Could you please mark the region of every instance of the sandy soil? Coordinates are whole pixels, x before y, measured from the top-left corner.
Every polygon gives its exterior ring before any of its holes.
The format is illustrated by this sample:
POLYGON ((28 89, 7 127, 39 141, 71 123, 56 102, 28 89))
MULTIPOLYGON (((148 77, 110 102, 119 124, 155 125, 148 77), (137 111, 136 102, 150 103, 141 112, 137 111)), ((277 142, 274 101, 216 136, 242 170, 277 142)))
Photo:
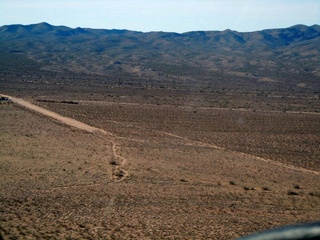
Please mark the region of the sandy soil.
MULTIPOLYGON (((319 217, 320 195, 318 171, 281 163, 219 147, 207 140, 204 132, 201 138, 192 138, 183 135, 176 129, 160 129, 155 125, 137 124, 129 121, 128 116, 124 116, 124 120, 110 119, 109 126, 91 121, 87 116, 85 123, 66 118, 49 110, 49 119, 43 108, 32 107, 32 112, 24 108, 34 106, 30 103, 21 108, 15 105, 23 100, 14 100, 16 104, 0 104, 0 115, 3 123, 0 129, 0 166, 1 236, 5 239, 26 239, 30 238, 47 239, 231 239, 261 230, 294 223, 316 221, 319 217)), ((179 119, 183 125, 183 119, 179 119)))

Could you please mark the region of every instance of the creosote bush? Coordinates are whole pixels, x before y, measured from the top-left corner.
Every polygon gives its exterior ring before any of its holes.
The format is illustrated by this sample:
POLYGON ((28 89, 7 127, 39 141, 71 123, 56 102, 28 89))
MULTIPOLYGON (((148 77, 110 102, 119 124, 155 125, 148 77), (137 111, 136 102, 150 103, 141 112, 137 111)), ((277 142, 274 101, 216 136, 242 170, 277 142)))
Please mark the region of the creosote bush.
POLYGON ((236 185, 236 183, 235 182, 231 180, 230 182, 229 180, 229 184, 232 185, 236 185))

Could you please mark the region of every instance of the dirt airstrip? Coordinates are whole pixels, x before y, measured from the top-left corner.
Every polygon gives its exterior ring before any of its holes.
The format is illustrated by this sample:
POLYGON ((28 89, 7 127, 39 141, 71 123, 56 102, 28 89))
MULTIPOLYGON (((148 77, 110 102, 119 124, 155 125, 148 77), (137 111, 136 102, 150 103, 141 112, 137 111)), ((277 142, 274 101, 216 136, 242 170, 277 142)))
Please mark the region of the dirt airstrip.
MULTIPOLYGON (((0 132, 0 183, 1 216, 0 232, 4 239, 52 238, 57 239, 232 239, 261 230, 294 223, 314 221, 320 219, 319 165, 317 161, 306 163, 299 158, 288 160, 281 151, 255 152, 248 147, 234 146, 229 148, 222 131, 203 131, 208 111, 160 107, 153 113, 153 107, 129 106, 118 104, 82 104, 76 105, 43 103, 41 108, 24 100, 10 97, 14 104, 0 104, 1 127, 0 132), (192 124, 196 118, 198 126, 192 124), (174 111, 176 115, 165 114, 174 111), (147 114, 143 119, 140 113, 147 114)), ((295 131, 300 131, 300 138, 307 137, 318 144, 318 133, 302 133, 302 126, 295 131)), ((236 113, 244 119, 236 125, 246 137, 244 122, 252 121, 243 113, 236 113)), ((293 133, 287 136, 289 147, 298 141, 293 133)), ((297 115, 302 119, 313 122, 314 116, 297 115)), ((318 154, 311 144, 307 151, 318 154)), ((266 139, 272 139, 276 130, 271 135, 266 134, 266 139)), ((211 116, 223 114, 217 110, 211 116)), ((306 159, 317 159, 311 154, 306 159)), ((226 120, 229 115, 230 111, 224 114, 226 120)))

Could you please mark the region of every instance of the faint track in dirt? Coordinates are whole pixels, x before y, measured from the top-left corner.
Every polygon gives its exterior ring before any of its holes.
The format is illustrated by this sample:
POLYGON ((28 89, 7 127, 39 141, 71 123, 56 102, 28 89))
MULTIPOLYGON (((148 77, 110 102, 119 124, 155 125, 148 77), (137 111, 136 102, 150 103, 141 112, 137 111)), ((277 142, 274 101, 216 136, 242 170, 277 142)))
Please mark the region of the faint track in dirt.
POLYGON ((221 150, 225 150, 225 148, 220 147, 216 145, 205 143, 200 141, 194 140, 184 137, 171 133, 162 131, 155 131, 157 132, 161 134, 162 134, 172 137, 180 139, 186 141, 194 143, 189 145, 195 146, 206 147, 208 147, 213 148, 221 150))
POLYGON ((127 159, 121 156, 117 152, 117 146, 115 140, 110 138, 119 138, 113 134, 102 129, 97 128, 71 118, 65 117, 59 114, 38 106, 31 103, 23 99, 17 98, 11 96, 0 94, 0 95, 9 99, 13 102, 21 106, 30 110, 41 114, 58 121, 62 123, 67 126, 76 128, 86 132, 92 133, 99 136, 104 140, 107 140, 111 145, 112 143, 113 164, 111 164, 113 168, 112 171, 112 180, 118 182, 122 181, 127 178, 129 174, 123 168, 127 161, 127 159), (109 136, 109 139, 105 139, 105 136, 109 136))
POLYGON ((303 168, 294 166, 289 164, 285 164, 277 161, 260 157, 250 154, 242 152, 236 151, 221 147, 212 144, 206 143, 196 140, 194 140, 184 137, 171 133, 162 131, 155 131, 160 134, 169 136, 173 137, 190 142, 191 144, 189 145, 204 147, 215 148, 213 149, 223 150, 227 151, 232 152, 253 158, 257 159, 257 160, 269 163, 280 167, 285 168, 296 171, 315 174, 316 175, 320 175, 320 172, 303 168))
POLYGON ((127 178, 129 174, 128 173, 123 167, 126 164, 127 160, 127 159, 117 154, 117 146, 115 142, 116 141, 108 140, 112 145, 112 151, 113 155, 112 166, 113 164, 112 175, 113 179, 115 182, 119 182, 122 181, 127 178))

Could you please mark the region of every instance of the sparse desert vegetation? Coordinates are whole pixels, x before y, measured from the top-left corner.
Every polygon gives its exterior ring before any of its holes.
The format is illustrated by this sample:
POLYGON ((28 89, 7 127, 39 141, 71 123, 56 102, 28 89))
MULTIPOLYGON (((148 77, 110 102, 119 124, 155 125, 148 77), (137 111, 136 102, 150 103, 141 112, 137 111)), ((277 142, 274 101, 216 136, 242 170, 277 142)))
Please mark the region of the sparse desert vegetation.
POLYGON ((195 32, 178 35, 165 33, 143 34, 132 32, 80 30, 52 26, 43 23, 38 26, 5 26, 0 28, 1 43, 0 52, 0 94, 22 98, 33 104, 55 113, 48 116, 5 98, 0 98, 0 235, 4 239, 232 239, 279 226, 320 220, 320 137, 318 44, 318 26, 296 26, 291 28, 244 34, 231 31, 215 32, 195 32), (257 44, 254 39, 268 34, 268 41, 257 44), (145 48, 140 45, 131 45, 140 41, 142 34, 148 43, 145 48), (34 40, 34 31, 44 31, 38 41, 34 40), (208 48, 193 47, 205 39, 208 48), (90 52, 78 50, 86 45, 90 52), (242 44, 235 40, 243 38, 242 44), (126 34, 131 38, 122 38, 126 34))
MULTIPOLYGON (((11 103, 1 105, 1 201, 1 233, 5 239, 26 237, 59 239, 64 238, 105 239, 140 238, 146 239, 155 238, 198 238, 231 239, 261 230, 293 223, 313 221, 319 219, 319 174, 299 169, 298 167, 316 171, 319 165, 315 157, 308 158, 311 163, 302 164, 303 158, 288 161, 295 169, 266 162, 256 158, 253 152, 242 154, 207 137, 216 133, 213 129, 211 133, 203 126, 210 125, 212 119, 206 115, 212 111, 221 114, 225 113, 225 119, 235 111, 197 109, 196 114, 192 109, 167 106, 133 105, 114 103, 81 102, 73 104, 34 101, 50 109, 98 127, 114 134, 116 153, 127 160, 122 169, 115 170, 120 164, 112 154, 113 148, 110 137, 81 131, 25 109, 11 103), (124 174, 128 174, 123 181, 118 181, 124 174)), ((274 157, 274 151, 266 151, 263 156, 272 159, 278 163, 288 163, 274 157)), ((319 115, 304 115, 307 119, 319 115)), ((302 131, 297 124, 295 131, 302 131)), ((271 120, 278 122, 275 116, 271 120)), ((248 135, 256 136, 249 131, 248 135)), ((315 139, 319 136, 314 134, 315 139)))

